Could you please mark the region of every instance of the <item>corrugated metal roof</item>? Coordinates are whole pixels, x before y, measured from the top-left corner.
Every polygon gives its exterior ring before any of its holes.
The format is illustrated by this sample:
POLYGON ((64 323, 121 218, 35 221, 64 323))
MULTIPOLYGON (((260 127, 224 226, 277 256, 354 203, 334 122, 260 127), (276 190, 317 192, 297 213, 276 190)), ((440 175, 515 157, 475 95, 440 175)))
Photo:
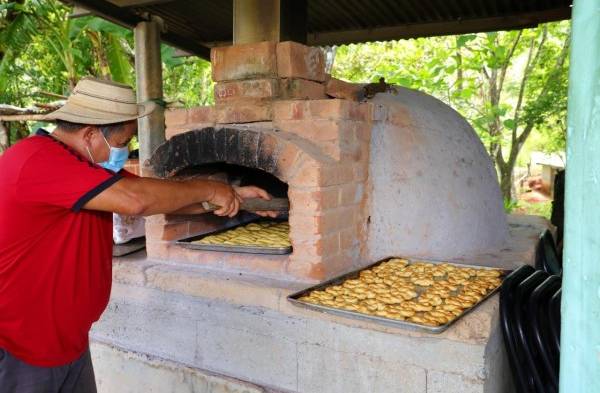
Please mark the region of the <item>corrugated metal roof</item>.
MULTIPOLYGON (((522 28, 534 26, 540 23, 570 18, 571 0, 359 0, 307 0, 307 42, 312 45, 328 45, 429 36, 522 28)), ((163 37, 165 41, 204 57, 208 55, 208 47, 230 43, 232 39, 233 23, 233 0, 165 0, 145 1, 146 6, 118 7, 106 0, 75 0, 76 3, 112 20, 130 26, 142 19, 141 15, 149 13, 160 17, 166 22, 167 32, 163 37)))

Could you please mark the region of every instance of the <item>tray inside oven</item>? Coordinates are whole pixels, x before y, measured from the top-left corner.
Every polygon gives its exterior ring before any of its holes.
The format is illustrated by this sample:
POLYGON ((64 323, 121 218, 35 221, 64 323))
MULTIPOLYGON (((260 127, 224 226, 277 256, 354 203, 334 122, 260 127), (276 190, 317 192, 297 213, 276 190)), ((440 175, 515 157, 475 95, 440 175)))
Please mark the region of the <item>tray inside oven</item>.
POLYGON ((292 253, 292 246, 282 247, 274 247, 255 245, 204 244, 196 242, 208 236, 216 235, 253 223, 259 223, 267 221, 282 222, 288 221, 284 218, 271 218, 267 219, 259 218, 254 220, 247 222, 228 228, 218 230, 204 234, 191 237, 177 241, 176 244, 186 248, 198 250, 224 252, 246 253, 257 254, 265 254, 282 255, 292 253))
MULTIPOLYGON (((318 311, 361 320, 372 321, 391 326, 414 330, 418 330, 430 333, 441 333, 488 298, 492 296, 499 288, 503 279, 510 272, 506 270, 474 265, 467 265, 419 259, 417 260, 408 258, 392 257, 377 262, 364 268, 351 272, 317 285, 295 293, 288 296, 288 300, 298 306, 318 311), (429 321, 424 323, 412 322, 410 318, 401 316, 391 317, 377 315, 370 311, 366 312, 357 310, 352 307, 335 305, 331 304, 337 297, 334 290, 345 290, 343 285, 355 284, 361 277, 362 272, 376 268, 386 262, 399 259, 409 262, 407 266, 422 263, 433 265, 440 265, 440 269, 445 266, 450 266, 461 269, 474 269, 484 271, 498 270, 499 276, 496 284, 477 300, 467 307, 458 309, 450 320, 434 325, 429 321), (322 293, 329 288, 334 297, 327 305, 313 299, 308 301, 307 296, 316 291, 315 295, 322 293)), ((428 285, 422 286, 415 284, 414 290, 416 297, 409 299, 401 299, 398 304, 399 308, 404 301, 419 302, 421 297, 426 296, 426 290, 433 287, 428 285)), ((457 289, 449 292, 456 298, 461 292, 464 285, 457 285, 457 289)), ((432 307, 432 311, 436 311, 437 307, 445 305, 448 298, 443 298, 441 304, 432 307)), ((388 287, 392 288, 395 283, 383 280, 388 287)), ((416 311, 416 317, 426 313, 416 311)), ((473 276, 468 280, 473 280, 478 276, 473 276)), ((443 281, 445 277, 439 277, 439 281, 443 281)), ((377 294, 374 298, 378 301, 377 294)), ((422 284, 430 284, 426 282, 422 284)))

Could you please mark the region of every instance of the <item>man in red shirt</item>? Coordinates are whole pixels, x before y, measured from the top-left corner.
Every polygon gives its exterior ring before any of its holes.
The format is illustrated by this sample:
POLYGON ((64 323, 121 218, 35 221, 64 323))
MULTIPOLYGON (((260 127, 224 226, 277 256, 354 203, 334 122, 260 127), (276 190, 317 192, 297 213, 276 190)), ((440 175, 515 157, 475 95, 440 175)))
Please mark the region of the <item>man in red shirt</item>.
POLYGON ((209 202, 222 207, 214 213, 223 216, 235 216, 242 198, 270 198, 266 192, 255 187, 233 188, 226 184, 208 180, 173 181, 139 177, 120 171, 128 155, 127 145, 137 130, 137 118, 147 115, 155 108, 153 104, 137 104, 132 89, 128 86, 88 78, 80 81, 63 107, 47 118, 57 122, 57 129, 50 134, 42 130, 7 150, 0 159, 0 393, 95 392, 96 388, 89 351, 88 334, 92 324, 99 319, 108 302, 111 288, 112 238, 112 212, 128 215, 149 215, 196 209, 199 203, 209 202))

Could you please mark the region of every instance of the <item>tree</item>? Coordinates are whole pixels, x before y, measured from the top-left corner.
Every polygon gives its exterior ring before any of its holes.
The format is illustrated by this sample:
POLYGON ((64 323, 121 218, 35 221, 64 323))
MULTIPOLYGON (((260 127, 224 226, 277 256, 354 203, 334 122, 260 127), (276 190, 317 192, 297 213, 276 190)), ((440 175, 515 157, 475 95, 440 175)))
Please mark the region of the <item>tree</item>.
MULTIPOLYGON (((56 0, 0 0, 0 102, 22 107, 48 100, 51 95, 68 95, 79 79, 84 76, 107 78, 134 86, 135 81, 133 32, 97 17, 69 18, 71 8, 56 0)), ((210 63, 194 57, 186 58, 174 58, 174 49, 163 44, 162 49, 165 100, 175 105, 190 106, 213 103, 210 63)), ((10 122, 0 127, 0 151, 29 134, 31 128, 24 122, 10 122)))
MULTIPOLYGON (((134 79, 133 67, 132 32, 98 18, 90 17, 74 19, 69 18, 70 8, 55 0, 25 0, 9 2, 5 0, 0 0, 0 84, 0 103, 9 103, 23 108, 35 102, 43 102, 51 97, 68 94, 82 76, 90 75, 112 79, 117 81, 131 84, 134 79)), ((14 122, 0 128, 0 140, 5 141, 0 147, 0 151, 20 139, 28 135, 30 130, 25 122, 14 122)))
POLYGON ((334 66, 334 75, 343 79, 359 82, 375 82, 381 75, 389 82, 428 92, 452 106, 470 121, 484 143, 498 171, 502 194, 507 199, 511 199, 512 175, 518 155, 531 133, 536 130, 549 140, 556 149, 565 138, 564 119, 566 115, 567 83, 567 58, 569 43, 569 22, 545 24, 535 29, 518 31, 486 33, 457 36, 344 46, 338 49, 334 66))

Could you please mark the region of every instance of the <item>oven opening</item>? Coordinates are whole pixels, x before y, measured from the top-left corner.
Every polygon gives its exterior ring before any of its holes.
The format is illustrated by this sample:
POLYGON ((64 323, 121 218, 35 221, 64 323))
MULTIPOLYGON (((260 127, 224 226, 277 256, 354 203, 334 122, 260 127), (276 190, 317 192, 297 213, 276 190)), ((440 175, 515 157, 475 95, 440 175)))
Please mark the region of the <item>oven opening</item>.
MULTIPOLYGON (((292 250, 289 234, 288 212, 280 212, 276 218, 262 217, 251 212, 241 210, 239 214, 232 218, 216 216, 210 213, 198 215, 190 215, 186 217, 197 231, 192 231, 187 238, 178 240, 176 243, 184 247, 198 250, 260 254, 289 254, 292 250)), ((183 169, 177 174, 176 178, 185 179, 204 178, 224 182, 236 187, 255 186, 264 189, 274 198, 287 198, 288 190, 288 185, 272 174, 259 169, 221 162, 193 166, 183 169)), ((166 219, 178 219, 168 215, 166 219)))

